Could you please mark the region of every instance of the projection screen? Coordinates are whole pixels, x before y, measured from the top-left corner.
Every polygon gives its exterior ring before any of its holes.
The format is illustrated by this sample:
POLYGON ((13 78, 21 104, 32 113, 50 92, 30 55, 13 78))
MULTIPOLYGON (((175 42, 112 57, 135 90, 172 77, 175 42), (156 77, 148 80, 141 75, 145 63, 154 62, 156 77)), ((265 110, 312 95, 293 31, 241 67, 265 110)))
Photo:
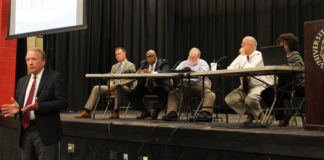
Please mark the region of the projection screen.
POLYGON ((85 5, 85 0, 10 0, 10 9, 8 29, 7 39, 19 38, 24 37, 42 35, 83 29, 87 28, 86 22, 85 5))

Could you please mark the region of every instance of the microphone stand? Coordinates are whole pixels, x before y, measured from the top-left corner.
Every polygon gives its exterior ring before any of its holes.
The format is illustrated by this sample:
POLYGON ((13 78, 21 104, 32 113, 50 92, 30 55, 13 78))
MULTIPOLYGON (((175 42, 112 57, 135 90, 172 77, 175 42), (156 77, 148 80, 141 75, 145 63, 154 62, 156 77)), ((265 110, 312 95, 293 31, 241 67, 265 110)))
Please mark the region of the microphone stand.
POLYGON ((136 72, 137 73, 142 69, 147 62, 145 61, 139 68, 136 72))
POLYGON ((181 61, 177 61, 174 66, 170 69, 171 72, 174 71, 177 66, 181 61))

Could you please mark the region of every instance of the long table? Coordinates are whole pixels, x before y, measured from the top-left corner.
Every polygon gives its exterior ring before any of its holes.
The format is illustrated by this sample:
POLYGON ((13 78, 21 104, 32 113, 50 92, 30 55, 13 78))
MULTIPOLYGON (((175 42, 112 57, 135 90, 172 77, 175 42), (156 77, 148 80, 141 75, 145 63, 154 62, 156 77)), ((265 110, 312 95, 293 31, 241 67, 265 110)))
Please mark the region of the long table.
POLYGON ((267 75, 284 74, 291 73, 295 72, 295 73, 299 72, 303 72, 304 70, 303 68, 299 67, 279 66, 265 66, 261 67, 250 68, 236 69, 228 69, 212 71, 200 72, 191 73, 190 75, 193 76, 247 76, 251 75, 255 76, 262 75, 267 75))
MULTIPOLYGON (((113 79, 131 79, 148 78, 177 78, 181 76, 181 74, 177 73, 159 73, 155 74, 137 73, 127 73, 123 74, 109 73, 105 73, 103 74, 86 74, 85 77, 87 78, 91 78, 102 79, 107 80, 107 84, 110 84, 110 80, 113 79)), ((95 114, 100 97, 100 95, 96 102, 95 106, 92 113, 92 119, 95 119, 95 114)), ((99 81, 99 93, 101 93, 101 81, 99 81)), ((109 95, 110 91, 110 85, 108 85, 108 95, 111 96, 109 95)), ((105 110, 105 112, 104 115, 106 112, 105 110)))
POLYGON ((103 74, 86 74, 85 77, 88 78, 100 78, 109 80, 110 79, 130 79, 147 78, 175 78, 179 77, 179 73, 159 73, 155 74, 139 73, 130 73, 120 74, 110 73, 107 73, 103 74))
POLYGON ((263 67, 248 68, 238 69, 226 69, 213 71, 199 72, 194 72, 172 73, 159 73, 155 74, 135 73, 115 74, 111 73, 97 74, 98 73, 92 74, 85 74, 86 79, 87 78, 91 78, 112 79, 128 79, 149 78, 177 78, 181 77, 202 76, 247 76, 270 75, 274 75, 291 73, 295 72, 295 73, 304 71, 304 69, 300 67, 278 66, 265 66, 263 67))
POLYGON ((300 67, 280 66, 265 66, 261 67, 249 68, 239 69, 235 69, 219 70, 213 71, 201 72, 191 73, 190 76, 197 77, 202 77, 209 76, 207 77, 218 76, 251 76, 263 83, 265 83, 268 87, 272 87, 274 90, 274 100, 269 110, 268 114, 266 114, 266 117, 262 123, 265 127, 269 127, 270 123, 269 122, 270 116, 272 113, 275 104, 277 100, 278 93, 277 82, 277 78, 279 74, 294 74, 302 72, 304 72, 304 68, 300 67), (255 76, 259 76, 261 75, 273 75, 274 77, 274 84, 269 84, 255 77, 255 76))
MULTIPOLYGON (((263 75, 273 75, 276 77, 280 74, 293 74, 301 72, 305 71, 303 70, 305 69, 300 67, 280 66, 265 66, 261 67, 250 68, 236 69, 228 69, 212 71, 200 72, 193 72, 173 73, 169 73, 147 74, 143 73, 141 74, 137 73, 117 74, 108 73, 102 74, 86 74, 85 77, 88 78, 96 78, 105 79, 109 82, 111 78, 112 79, 128 79, 151 78, 188 78, 201 77, 203 78, 207 76, 210 77, 214 77, 233 76, 251 76, 253 77, 263 75)), ((274 90, 275 94, 274 101, 271 106, 269 113, 269 114, 266 115, 266 120, 265 118, 264 124, 268 125, 269 118, 272 111, 275 103, 277 99, 277 83, 278 82, 274 81, 274 85, 268 84, 266 85, 271 86, 275 89, 274 90)), ((108 91, 109 89, 109 84, 108 86, 108 91)), ((204 86, 204 84, 201 85, 204 86)))

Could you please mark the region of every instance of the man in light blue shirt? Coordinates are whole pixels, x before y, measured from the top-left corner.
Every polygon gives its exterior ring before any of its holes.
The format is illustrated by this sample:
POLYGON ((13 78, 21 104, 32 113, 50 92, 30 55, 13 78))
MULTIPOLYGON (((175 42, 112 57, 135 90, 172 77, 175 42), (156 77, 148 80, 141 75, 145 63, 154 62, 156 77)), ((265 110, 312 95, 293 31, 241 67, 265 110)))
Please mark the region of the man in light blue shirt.
MULTIPOLYGON (((189 70, 189 69, 194 72, 200 72, 209 71, 210 69, 209 65, 208 64, 205 60, 200 59, 200 50, 197 48, 192 48, 189 53, 188 59, 182 62, 177 66, 176 70, 189 70)), ((176 89, 169 92, 168 97, 167 113, 162 119, 167 121, 171 121, 178 120, 177 110, 180 102, 181 94, 181 89, 177 88, 176 89)), ((202 78, 190 78, 190 82, 188 82, 189 80, 188 79, 184 79, 186 85, 185 88, 186 91, 190 91, 188 92, 185 93, 190 95, 190 97, 197 97, 201 98, 203 87, 202 89, 203 82, 202 78)), ((210 89, 211 87, 210 80, 206 77, 204 80, 205 91, 204 96, 203 106, 207 106, 209 107, 214 105, 214 103, 216 96, 210 89)), ((208 122, 212 120, 212 115, 213 109, 211 108, 202 108, 202 110, 197 117, 197 121, 208 121, 208 122)))

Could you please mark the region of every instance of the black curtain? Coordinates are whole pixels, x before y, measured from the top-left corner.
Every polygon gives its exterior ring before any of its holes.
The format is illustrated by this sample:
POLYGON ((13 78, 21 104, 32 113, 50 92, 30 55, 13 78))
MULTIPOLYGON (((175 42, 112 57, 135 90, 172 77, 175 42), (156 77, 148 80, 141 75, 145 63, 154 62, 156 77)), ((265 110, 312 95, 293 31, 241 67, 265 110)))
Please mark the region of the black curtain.
POLYGON ((25 58, 27 50, 27 39, 25 38, 20 38, 22 39, 17 39, 17 43, 16 60, 16 77, 15 84, 17 84, 19 78, 20 78, 26 75, 27 73, 27 69, 26 62, 25 58))
MULTIPOLYGON (((47 68, 59 71, 64 74, 68 84, 69 104, 70 109, 81 109, 96 81, 84 78, 86 73, 105 73, 110 71, 110 67, 116 62, 114 56, 114 48, 121 45, 127 49, 127 59, 138 65, 140 60, 144 58, 145 51, 152 49, 157 50, 158 56, 169 59, 171 66, 179 60, 187 59, 188 51, 193 47, 198 47, 202 52, 202 58, 210 62, 224 56, 228 56, 221 64, 224 69, 238 54, 242 38, 247 35, 253 35, 258 41, 258 46, 274 45, 277 38, 281 33, 290 32, 294 33, 300 38, 300 50, 303 54, 303 22, 311 20, 324 19, 324 0, 205 0, 87 0, 86 5, 88 26, 87 30, 69 32, 44 36, 44 48, 48 55, 47 68)), ((224 97, 229 91, 238 86, 236 78, 220 78, 213 84, 216 89, 217 99, 216 104, 224 105, 224 97)))

